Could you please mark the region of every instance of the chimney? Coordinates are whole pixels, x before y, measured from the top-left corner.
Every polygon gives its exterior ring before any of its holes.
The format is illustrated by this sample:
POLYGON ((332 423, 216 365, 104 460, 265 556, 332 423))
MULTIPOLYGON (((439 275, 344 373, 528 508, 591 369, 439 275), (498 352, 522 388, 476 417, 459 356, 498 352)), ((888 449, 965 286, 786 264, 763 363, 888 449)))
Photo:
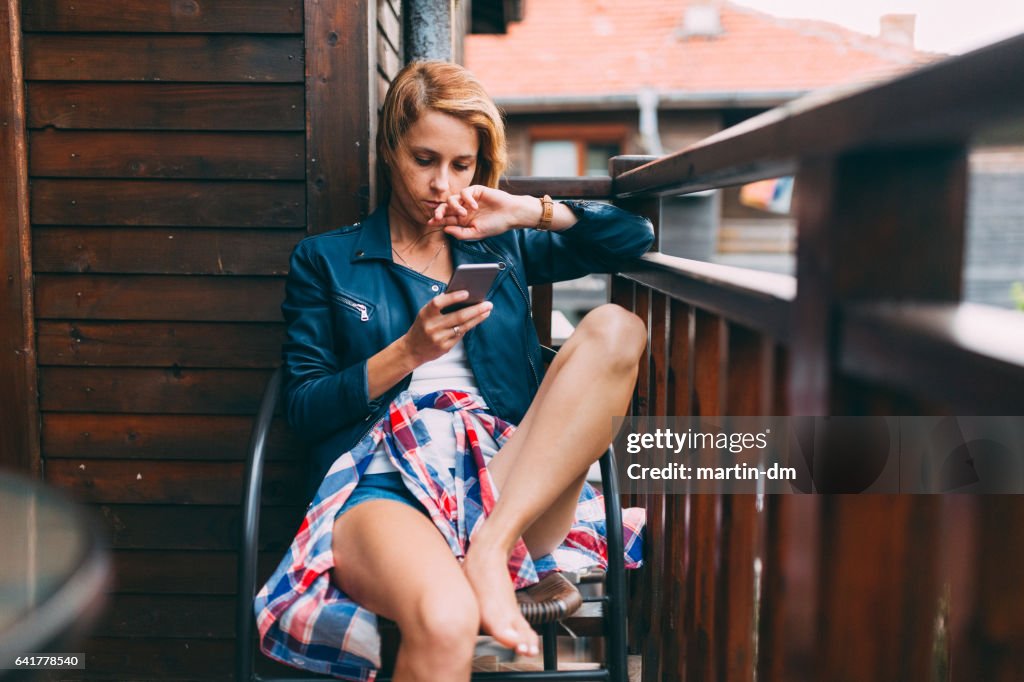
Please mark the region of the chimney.
POLYGON ((721 0, 691 0, 685 8, 682 24, 677 32, 678 36, 682 38, 703 37, 715 37, 724 32, 721 25, 720 8, 721 0))
POLYGON ((880 17, 880 38, 892 44, 910 48, 914 48, 914 37, 916 14, 887 14, 880 17))

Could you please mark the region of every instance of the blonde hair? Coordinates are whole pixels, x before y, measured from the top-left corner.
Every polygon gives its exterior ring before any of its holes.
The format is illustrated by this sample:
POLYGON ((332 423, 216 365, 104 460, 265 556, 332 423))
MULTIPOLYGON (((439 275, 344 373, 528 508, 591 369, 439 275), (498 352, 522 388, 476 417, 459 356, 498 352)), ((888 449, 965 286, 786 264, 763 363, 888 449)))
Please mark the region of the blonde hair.
POLYGON ((477 131, 479 142, 476 167, 472 183, 495 187, 508 164, 504 123, 497 107, 476 78, 467 70, 459 65, 438 61, 422 61, 409 63, 396 76, 384 100, 378 128, 376 143, 380 195, 382 202, 387 200, 391 187, 390 168, 395 165, 397 152, 403 144, 405 135, 425 111, 431 110, 450 115, 468 124, 477 131))

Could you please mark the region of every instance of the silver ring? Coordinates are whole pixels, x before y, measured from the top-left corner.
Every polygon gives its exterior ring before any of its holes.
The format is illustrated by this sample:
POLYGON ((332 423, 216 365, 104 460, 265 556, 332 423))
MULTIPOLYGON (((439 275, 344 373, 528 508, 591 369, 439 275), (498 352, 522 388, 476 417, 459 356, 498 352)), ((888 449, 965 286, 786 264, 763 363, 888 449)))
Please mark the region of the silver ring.
POLYGON ((452 331, 455 337, 459 337, 461 335, 461 331, 460 327, 457 325, 452 327, 452 331))

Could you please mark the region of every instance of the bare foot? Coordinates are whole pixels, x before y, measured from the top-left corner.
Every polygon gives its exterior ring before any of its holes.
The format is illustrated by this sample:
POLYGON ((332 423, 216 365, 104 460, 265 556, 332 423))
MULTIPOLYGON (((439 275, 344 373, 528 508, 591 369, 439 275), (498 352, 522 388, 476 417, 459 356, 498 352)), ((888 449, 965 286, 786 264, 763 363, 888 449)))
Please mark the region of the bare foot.
POLYGON ((538 636, 520 613, 507 567, 507 555, 499 549, 492 550, 483 545, 473 544, 469 548, 462 566, 468 581, 476 596, 480 607, 481 629, 492 636, 502 645, 514 649, 521 654, 533 656, 538 653, 538 636))

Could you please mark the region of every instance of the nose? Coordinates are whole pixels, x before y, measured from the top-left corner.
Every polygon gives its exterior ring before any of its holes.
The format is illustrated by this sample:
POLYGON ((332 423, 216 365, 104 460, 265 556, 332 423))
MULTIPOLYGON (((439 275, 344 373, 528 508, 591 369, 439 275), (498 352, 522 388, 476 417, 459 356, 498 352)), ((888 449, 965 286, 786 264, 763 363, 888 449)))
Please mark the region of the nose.
POLYGON ((442 164, 440 164, 438 169, 432 176, 430 185, 432 190, 443 194, 447 194, 449 186, 449 176, 448 169, 442 164))

